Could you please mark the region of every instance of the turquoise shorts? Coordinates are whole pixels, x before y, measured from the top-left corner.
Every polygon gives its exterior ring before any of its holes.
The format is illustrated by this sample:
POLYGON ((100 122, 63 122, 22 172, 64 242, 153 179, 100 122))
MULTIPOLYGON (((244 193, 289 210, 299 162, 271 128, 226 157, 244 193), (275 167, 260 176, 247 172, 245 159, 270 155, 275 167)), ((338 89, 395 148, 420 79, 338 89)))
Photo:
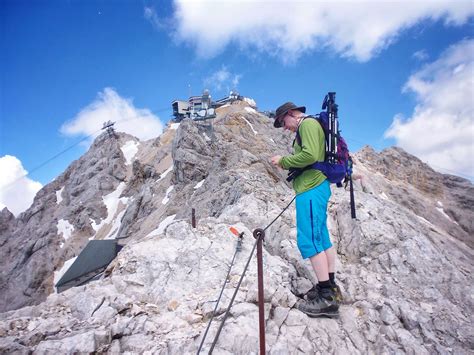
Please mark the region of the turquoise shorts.
POLYGON ((331 247, 332 245, 327 227, 327 209, 328 201, 331 195, 330 185, 327 179, 323 183, 305 192, 301 193, 296 196, 297 241, 297 244, 301 254, 304 259, 309 258, 331 247))

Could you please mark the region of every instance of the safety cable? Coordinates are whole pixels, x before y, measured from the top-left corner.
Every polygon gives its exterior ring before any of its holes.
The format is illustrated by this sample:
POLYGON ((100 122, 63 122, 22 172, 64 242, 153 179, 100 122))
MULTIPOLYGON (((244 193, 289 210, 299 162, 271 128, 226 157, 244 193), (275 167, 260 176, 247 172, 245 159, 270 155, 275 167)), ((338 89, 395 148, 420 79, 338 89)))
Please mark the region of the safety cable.
POLYGON ((236 296, 244 277, 251 260, 256 247, 258 242, 258 238, 255 242, 246 265, 240 278, 229 305, 223 318, 220 325, 215 337, 208 354, 211 355, 218 340, 220 334, 224 325, 225 321, 229 314, 234 301, 236 296))
POLYGON ((19 181, 24 178, 28 176, 32 173, 38 170, 47 164, 68 151, 75 147, 84 141, 92 137, 101 130, 102 129, 100 129, 85 137, 80 140, 74 144, 61 151, 37 166, 27 172, 27 173, 16 179, 7 185, 3 186, 1 190, 5 191, 7 190, 19 181))
POLYGON ((217 309, 222 295, 226 285, 232 268, 237 254, 241 250, 242 246, 242 240, 244 233, 242 232, 239 236, 237 241, 236 248, 235 252, 230 265, 222 287, 214 309, 213 312, 203 336, 198 350, 196 355, 199 355, 212 322, 216 314, 217 309))
MULTIPOLYGON (((30 175, 34 172, 40 169, 47 164, 60 156, 78 145, 84 141, 94 137, 94 136, 103 129, 101 128, 90 134, 84 137, 72 145, 61 151, 45 161, 30 170, 25 174, 11 182, 7 185, 3 186, 0 190, 5 191, 9 189, 19 181, 24 178, 30 175)), ((116 124, 120 125, 122 123, 136 119, 144 115, 137 115, 128 118, 115 121, 115 125, 116 124)), ((163 108, 155 111, 149 111, 152 113, 157 113, 170 109, 166 108, 166 109, 163 108)))
MULTIPOLYGON (((254 252, 260 238, 257 238, 254 244, 251 252, 237 285, 228 307, 225 313, 215 337, 208 354, 211 355, 214 349, 219 337, 225 322, 228 316, 239 289, 242 282, 251 260, 253 256, 254 252)), ((273 221, 268 224, 262 231, 266 231, 285 211, 290 207, 291 203, 295 200, 296 196, 295 195, 291 201, 288 204, 273 221)))
POLYGON ((295 199, 296 198, 296 194, 293 198, 288 204, 280 213, 274 220, 263 229, 263 231, 265 231, 280 217, 289 207, 295 199))

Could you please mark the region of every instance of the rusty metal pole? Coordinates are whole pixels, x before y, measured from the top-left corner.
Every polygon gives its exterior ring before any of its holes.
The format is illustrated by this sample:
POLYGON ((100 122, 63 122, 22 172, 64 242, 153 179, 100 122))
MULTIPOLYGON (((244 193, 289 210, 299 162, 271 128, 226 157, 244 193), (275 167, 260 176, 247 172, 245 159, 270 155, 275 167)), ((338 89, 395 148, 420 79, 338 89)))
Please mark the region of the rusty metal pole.
POLYGON ((260 355, 265 355, 265 320, 264 297, 263 270, 263 240, 265 236, 265 231, 261 229, 257 229, 252 233, 257 240, 257 255, 258 277, 258 293, 259 315, 259 322, 260 344, 260 355))
POLYGON ((192 227, 195 228, 196 228, 196 221, 195 214, 195 210, 196 209, 192 208, 192 227))

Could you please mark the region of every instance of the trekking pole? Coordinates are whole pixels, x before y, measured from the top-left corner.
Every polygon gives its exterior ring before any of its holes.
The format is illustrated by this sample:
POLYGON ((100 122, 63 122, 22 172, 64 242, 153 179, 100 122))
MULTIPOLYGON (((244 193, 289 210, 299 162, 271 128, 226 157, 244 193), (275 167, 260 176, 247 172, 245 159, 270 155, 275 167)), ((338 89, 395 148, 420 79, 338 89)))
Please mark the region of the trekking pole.
POLYGON ((265 324, 264 295, 263 272, 263 241, 265 234, 264 230, 260 229, 255 229, 253 235, 257 240, 257 256, 258 278, 258 293, 259 315, 259 328, 260 350, 260 354, 265 355, 265 324))
POLYGON ((335 92, 328 92, 323 101, 322 107, 323 111, 325 109, 328 115, 328 150, 330 153, 329 162, 335 164, 337 161, 337 139, 338 129, 337 124, 338 106, 335 102, 335 92))
POLYGON ((333 159, 333 163, 337 163, 338 157, 338 136, 339 132, 338 121, 338 106, 335 102, 335 97, 336 93, 334 92, 330 92, 329 94, 332 99, 331 100, 331 104, 330 106, 332 114, 333 124, 332 126, 333 130, 332 134, 333 136, 333 151, 332 151, 334 154, 333 159))
POLYGON ((349 181, 350 195, 350 199, 351 215, 352 219, 356 219, 355 203, 354 190, 353 185, 352 172, 353 162, 351 157, 349 157, 348 164, 348 169, 349 173, 348 175, 349 181))
POLYGON ((356 219, 355 203, 354 194, 353 183, 352 176, 351 174, 349 184, 350 182, 350 197, 351 215, 352 219, 356 219))

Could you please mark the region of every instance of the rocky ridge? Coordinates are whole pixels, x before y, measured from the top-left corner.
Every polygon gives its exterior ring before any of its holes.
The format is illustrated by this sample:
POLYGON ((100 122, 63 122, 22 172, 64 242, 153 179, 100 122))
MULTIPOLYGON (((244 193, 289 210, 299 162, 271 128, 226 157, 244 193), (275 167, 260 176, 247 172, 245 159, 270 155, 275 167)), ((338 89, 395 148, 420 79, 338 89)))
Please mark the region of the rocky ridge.
MULTIPOLYGON (((288 153, 292 137, 271 127, 271 120, 240 102, 220 110, 214 122, 183 121, 177 130, 171 128, 154 141, 142 142, 122 134, 115 140, 104 137, 94 143, 88 153, 51 184, 41 190, 31 208, 15 220, 5 209, 0 215, 0 247, 10 263, 2 263, 2 309, 11 311, 0 314, 0 352, 7 352, 146 352, 177 354, 196 352, 235 249, 236 240, 228 230, 232 225, 245 233, 243 249, 238 255, 218 310, 218 320, 225 310, 253 245, 252 230, 267 225, 291 199, 293 192, 284 181, 285 175, 269 163, 269 156, 288 153), (52 272, 77 253, 91 237, 97 239, 115 237, 125 246, 100 280, 56 294, 52 293, 52 272), (66 241, 57 227, 59 219, 67 220, 75 229, 66 241), (116 193, 119 202, 114 211, 103 197, 116 193), (195 230, 190 225, 190 209, 195 207, 198 225, 195 230), (133 158, 124 146, 137 148, 133 158)), ((296 246, 294 205, 267 230, 264 254, 267 351, 272 354, 303 353, 416 353, 469 354, 473 346, 473 314, 472 184, 462 179, 439 174, 398 148, 391 148, 379 153, 365 147, 355 155, 357 221, 350 218, 348 192, 334 187, 329 209, 330 232, 338 251, 338 280, 345 298, 339 319, 311 319, 296 309, 299 299, 316 281, 308 261, 302 261, 296 246)), ((216 353, 248 354, 258 352, 258 323, 256 263, 252 262, 216 347, 216 353)), ((220 322, 214 321, 205 344, 207 350, 220 322)))

